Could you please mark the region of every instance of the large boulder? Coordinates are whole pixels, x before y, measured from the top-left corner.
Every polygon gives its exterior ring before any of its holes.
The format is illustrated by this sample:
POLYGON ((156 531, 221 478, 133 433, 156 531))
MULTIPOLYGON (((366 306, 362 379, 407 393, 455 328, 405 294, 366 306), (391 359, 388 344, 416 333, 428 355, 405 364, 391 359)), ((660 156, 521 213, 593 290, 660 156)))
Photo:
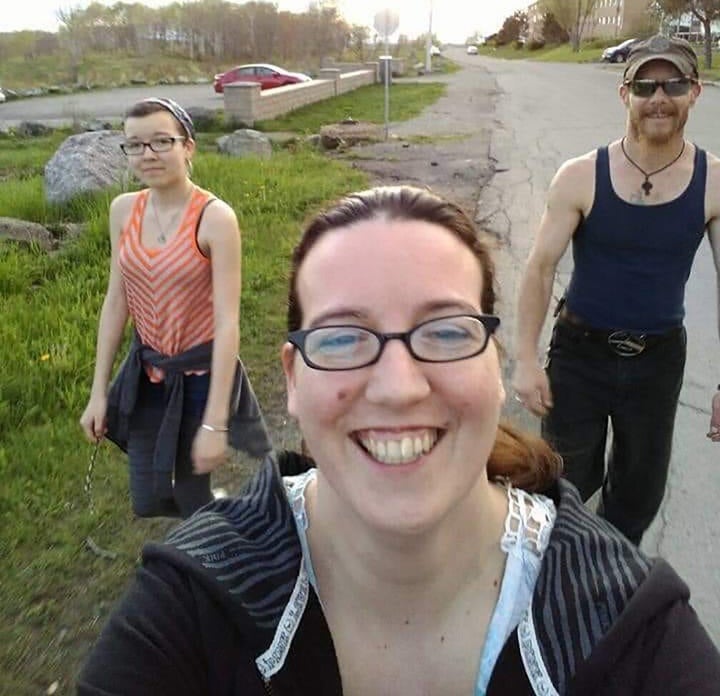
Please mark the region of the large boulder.
POLYGON ((57 241, 50 231, 43 226, 34 222, 8 217, 0 217, 0 242, 5 241, 11 241, 26 246, 37 246, 46 251, 54 249, 57 245, 57 241))
POLYGON ((272 145, 270 140, 267 136, 260 132, 252 129, 238 129, 232 133, 221 137, 217 139, 218 150, 222 153, 237 157, 255 156, 264 159, 270 158, 272 151, 272 145))
POLYGON ((79 195, 101 191, 126 181, 127 161, 120 148, 120 144, 123 140, 123 135, 119 131, 103 130, 76 134, 66 139, 45 166, 44 177, 46 199, 51 203, 64 203, 79 195))

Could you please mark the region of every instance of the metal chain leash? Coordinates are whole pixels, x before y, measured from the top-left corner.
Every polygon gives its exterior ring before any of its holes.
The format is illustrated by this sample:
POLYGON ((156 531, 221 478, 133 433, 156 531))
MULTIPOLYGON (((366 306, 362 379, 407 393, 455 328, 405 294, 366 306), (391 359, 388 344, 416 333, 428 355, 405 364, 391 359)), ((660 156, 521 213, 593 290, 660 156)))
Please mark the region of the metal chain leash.
MULTIPOLYGON (((83 488, 88 502, 88 508, 91 515, 94 516, 96 512, 93 495, 93 475, 102 439, 98 439, 94 445, 85 475, 83 488)), ((112 560, 116 559, 118 554, 115 552, 104 549, 95 542, 92 537, 88 535, 85 540, 87 547, 98 556, 112 560)))
POLYGON ((94 503, 92 481, 95 466, 101 441, 98 439, 94 445, 87 469, 84 480, 84 491, 86 495, 88 503, 88 507, 91 515, 94 515, 96 511, 94 503))

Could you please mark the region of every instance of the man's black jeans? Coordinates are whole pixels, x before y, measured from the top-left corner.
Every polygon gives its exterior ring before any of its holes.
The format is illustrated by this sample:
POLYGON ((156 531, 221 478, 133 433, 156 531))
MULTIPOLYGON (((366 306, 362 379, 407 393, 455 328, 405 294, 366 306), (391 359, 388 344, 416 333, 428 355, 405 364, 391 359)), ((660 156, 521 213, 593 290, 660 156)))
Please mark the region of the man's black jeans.
POLYGON ((657 513, 663 498, 671 453, 674 423, 683 377, 686 355, 686 331, 681 327, 658 339, 653 339, 641 354, 633 356, 619 356, 599 332, 590 332, 559 319, 554 327, 546 368, 552 390, 554 406, 542 424, 543 435, 562 455, 564 462, 564 476, 578 487, 584 501, 602 487, 602 497, 599 512, 637 545, 657 513), (612 426, 612 438, 606 469, 605 458, 609 422, 612 426))

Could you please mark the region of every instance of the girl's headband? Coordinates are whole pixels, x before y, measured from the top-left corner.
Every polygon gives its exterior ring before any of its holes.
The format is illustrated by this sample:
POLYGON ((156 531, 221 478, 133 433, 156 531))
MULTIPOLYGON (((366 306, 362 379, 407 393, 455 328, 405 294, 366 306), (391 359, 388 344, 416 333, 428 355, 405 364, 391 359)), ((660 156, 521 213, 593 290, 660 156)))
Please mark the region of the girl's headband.
POLYGON ((194 139, 195 135, 194 125, 190 116, 185 109, 172 99, 156 97, 152 97, 143 100, 143 102, 157 104, 161 106, 171 114, 181 125, 186 134, 189 138, 194 139))

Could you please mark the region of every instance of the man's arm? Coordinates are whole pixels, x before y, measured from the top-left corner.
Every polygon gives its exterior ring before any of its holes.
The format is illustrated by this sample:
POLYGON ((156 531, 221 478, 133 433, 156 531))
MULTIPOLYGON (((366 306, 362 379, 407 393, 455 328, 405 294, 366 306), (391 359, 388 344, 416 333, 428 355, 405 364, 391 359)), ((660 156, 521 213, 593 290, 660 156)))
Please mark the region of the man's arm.
MULTIPOLYGON (((708 225, 708 237, 711 249, 716 272, 716 320, 719 338, 720 336, 720 211, 715 211, 717 214, 710 221, 708 225)), ((720 385, 719 383, 711 402, 711 413, 710 426, 707 435, 713 442, 720 442, 720 385)), ((720 384, 720 376, 718 376, 718 381, 720 384)), ((720 207, 720 200, 718 204, 720 207)))
POLYGON ((552 406, 552 395, 546 375, 538 360, 538 342, 549 306, 556 269, 559 262, 566 250, 583 215, 583 196, 591 195, 593 190, 594 159, 587 156, 565 163, 557 172, 550 186, 546 205, 533 246, 521 281, 517 309, 516 365, 513 380, 513 387, 519 400, 532 412, 539 416, 545 415, 552 406))

